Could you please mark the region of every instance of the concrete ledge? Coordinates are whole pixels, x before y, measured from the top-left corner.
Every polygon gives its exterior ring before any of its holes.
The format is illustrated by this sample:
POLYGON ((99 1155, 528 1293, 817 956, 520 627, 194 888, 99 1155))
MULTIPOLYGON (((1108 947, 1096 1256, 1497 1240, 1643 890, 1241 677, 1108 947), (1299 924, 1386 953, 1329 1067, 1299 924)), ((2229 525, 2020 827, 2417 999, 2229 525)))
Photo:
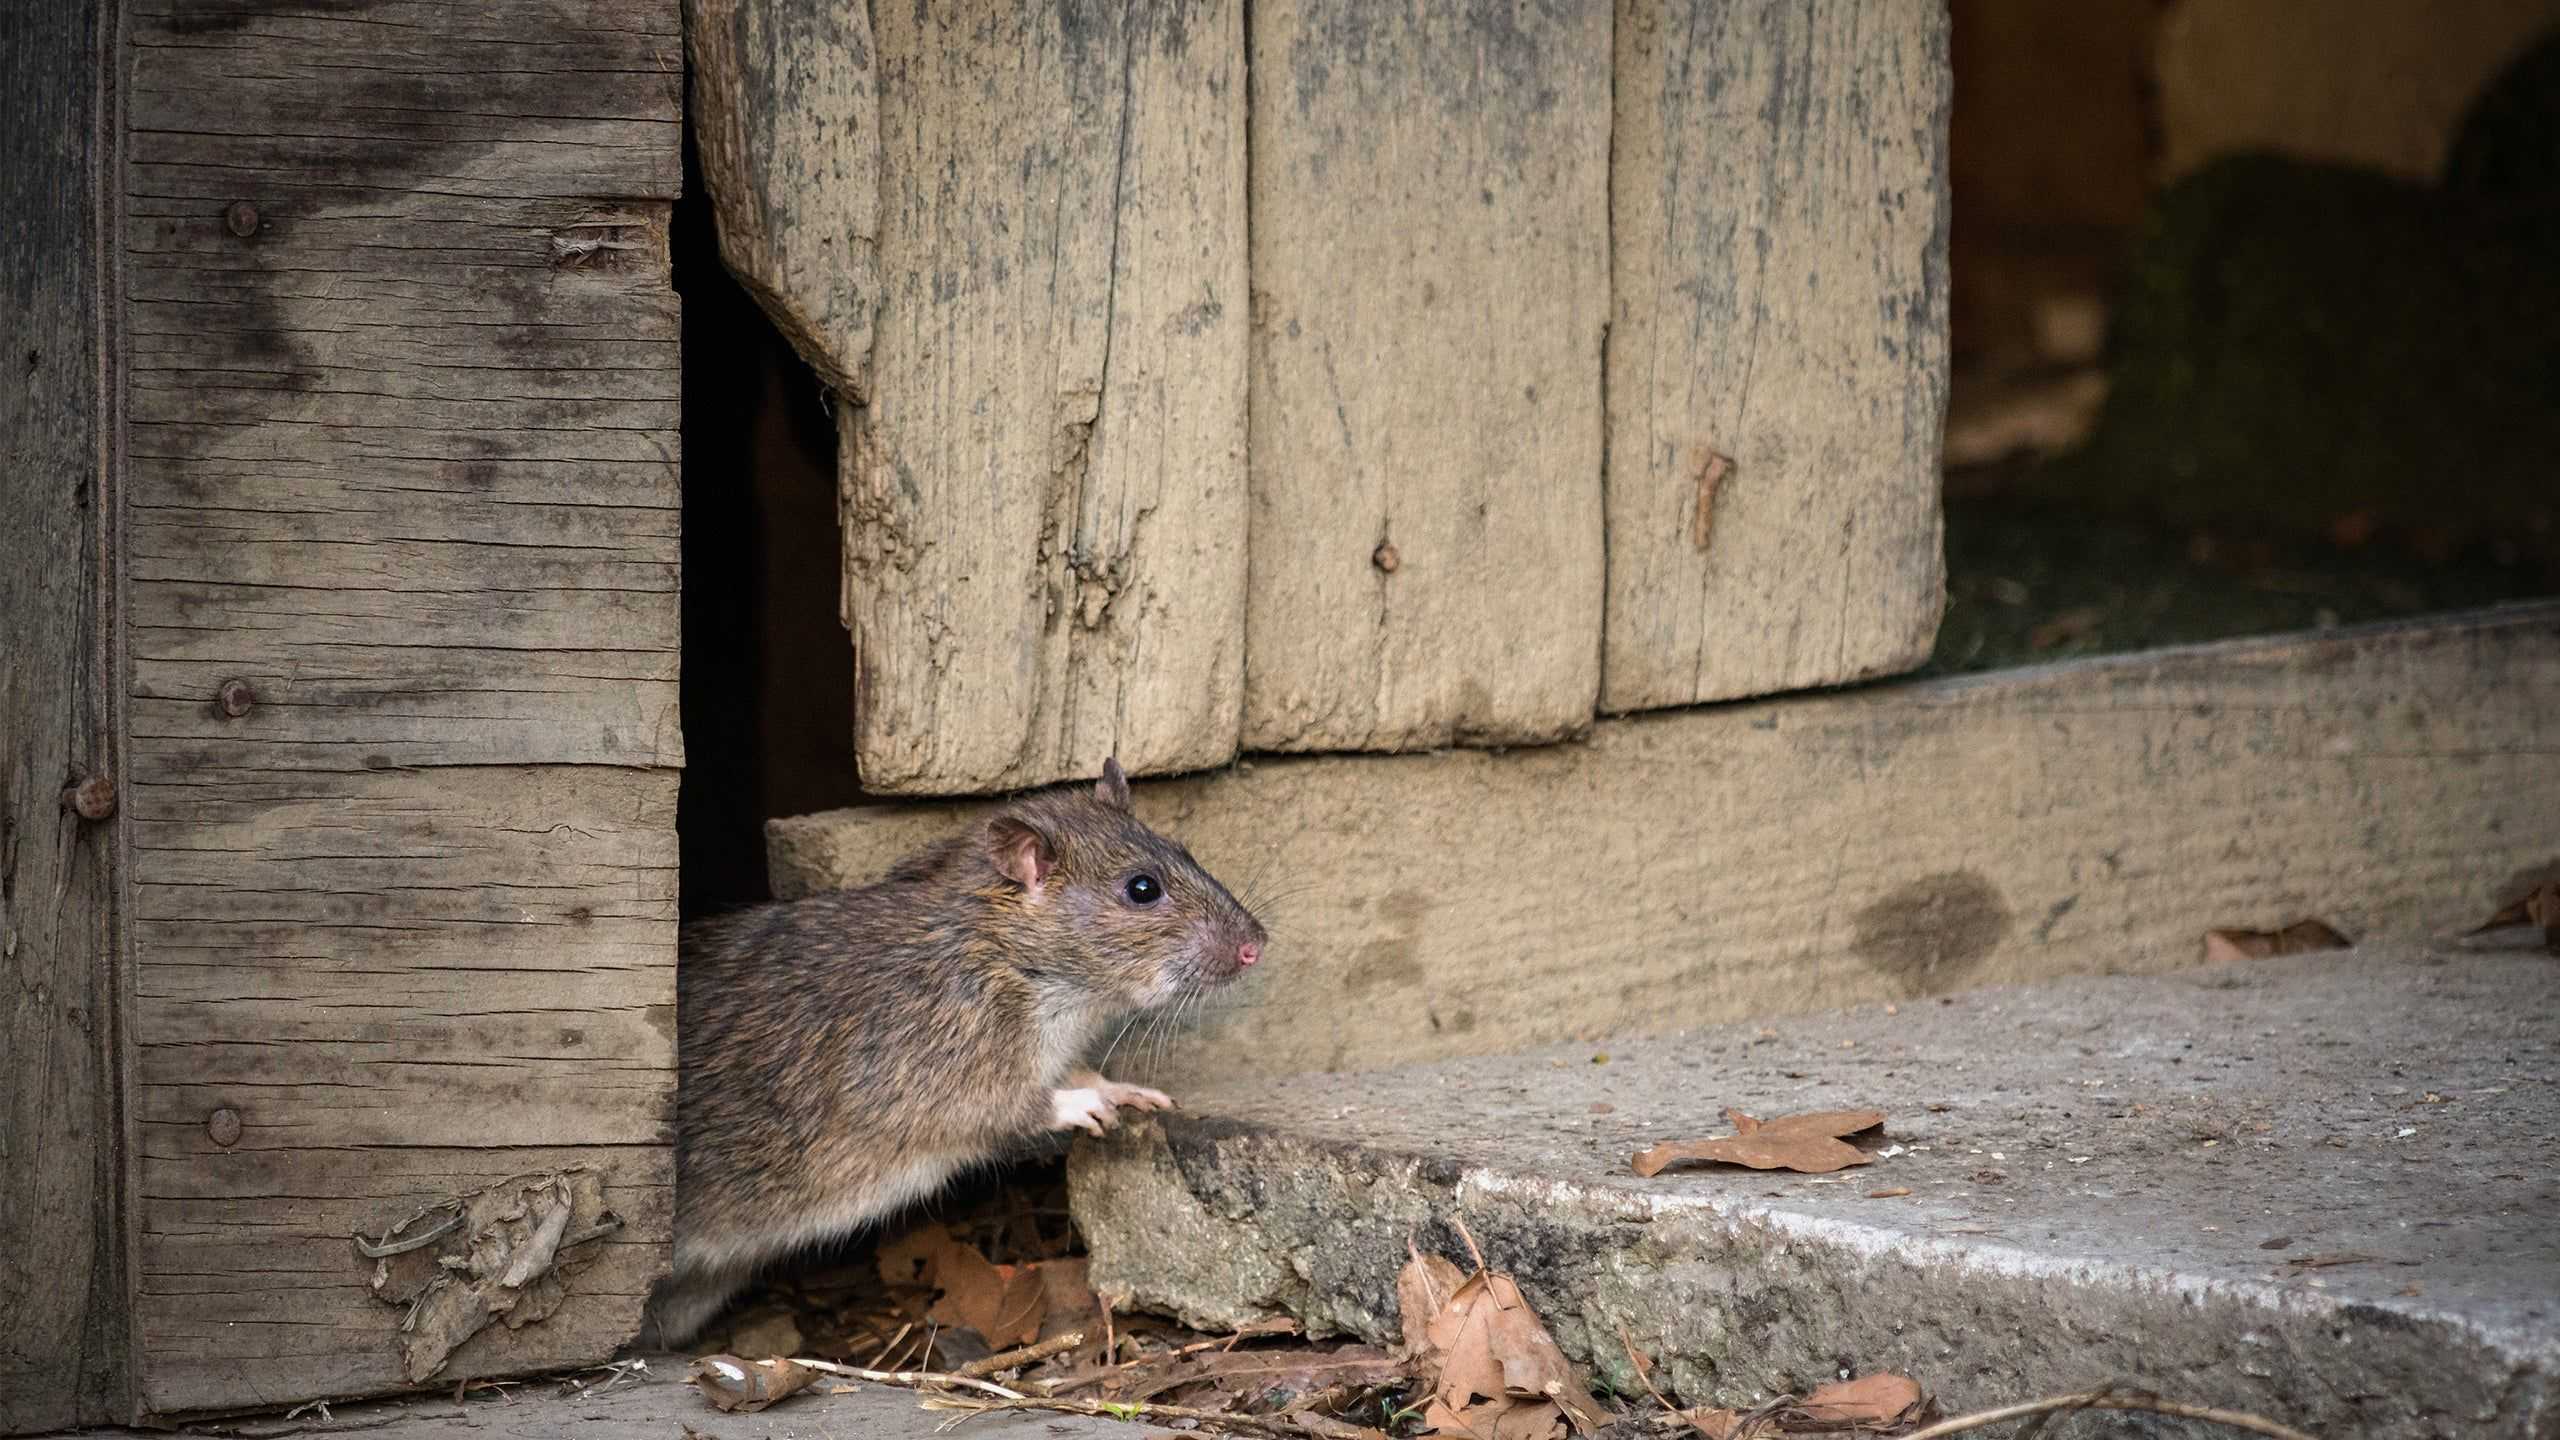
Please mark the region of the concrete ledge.
POLYGON ((1641 1041, 1530 1054, 1208 1090, 1191 1113, 1075 1149, 1069 1170, 1074 1203, 1104 1289, 1214 1329, 1280 1310, 1323 1330, 1386 1341, 1397 1332, 1393 1280, 1408 1241, 1464 1258, 1450 1221, 1462 1217, 1493 1265, 1514 1271, 1569 1351, 1632 1390, 1618 1327, 1659 1360, 1684 1397, 1738 1404, 1821 1381, 1841 1366, 1902 1369, 1960 1408, 2119 1381, 2268 1413, 2326 1436, 2560 1434, 2560 969, 2547 956, 2441 954, 2404 946, 2198 970, 2175 976, 2081 980, 1641 1041), (1904 1152, 1830 1177, 1695 1170, 1638 1180, 1627 1159, 1644 1142, 1721 1133, 1728 1104, 1761 1116, 1872 1105, 1904 1152))
MULTIPOLYGON (((1198 778, 1141 784, 1137 804, 1235 886, 1275 894, 1273 959, 1168 1051, 1153 1075, 1174 1084, 1245 1074, 1375 1068, 1633 1029, 1658 1029, 2094 972, 2156 972, 2195 963, 2207 927, 2279 925, 2317 914, 2358 938, 2434 936, 2484 917, 2527 870, 2560 863, 2552 758, 2560 752, 2560 602, 2411 623, 2232 643, 1604 722, 1583 742, 1534 750, 1260 760, 1198 778)), ((774 821, 769 831, 773 884, 785 896, 870 880, 906 851, 963 823, 973 806, 877 806, 774 821)))

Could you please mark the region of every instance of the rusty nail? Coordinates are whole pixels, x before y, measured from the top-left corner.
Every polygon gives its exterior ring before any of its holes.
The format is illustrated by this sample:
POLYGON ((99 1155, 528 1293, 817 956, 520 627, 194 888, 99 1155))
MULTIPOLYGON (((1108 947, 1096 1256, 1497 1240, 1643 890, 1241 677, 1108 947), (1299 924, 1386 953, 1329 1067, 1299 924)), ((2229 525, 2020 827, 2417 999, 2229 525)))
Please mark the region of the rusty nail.
POLYGON ((236 1110, 226 1106, 215 1109, 208 1118, 206 1126, 208 1136, 219 1146, 226 1148, 234 1146, 243 1134, 243 1119, 236 1110))
POLYGON ((1391 574, 1396 572, 1400 565, 1400 556, 1395 546, 1391 543, 1381 542, 1372 554, 1373 565, 1381 572, 1391 574))
POLYGON ((224 212, 224 220, 226 227, 234 236, 245 239, 254 236, 260 228, 261 218, 258 209, 250 201, 234 201, 224 212))
POLYGON ((224 681, 218 692, 218 704, 223 716, 236 719, 246 714, 256 703, 256 695, 252 687, 245 681, 236 678, 224 681))
POLYGON ((116 814, 118 800, 116 787, 111 776, 102 773, 87 776, 64 792, 64 804, 82 818, 91 821, 102 821, 116 814))

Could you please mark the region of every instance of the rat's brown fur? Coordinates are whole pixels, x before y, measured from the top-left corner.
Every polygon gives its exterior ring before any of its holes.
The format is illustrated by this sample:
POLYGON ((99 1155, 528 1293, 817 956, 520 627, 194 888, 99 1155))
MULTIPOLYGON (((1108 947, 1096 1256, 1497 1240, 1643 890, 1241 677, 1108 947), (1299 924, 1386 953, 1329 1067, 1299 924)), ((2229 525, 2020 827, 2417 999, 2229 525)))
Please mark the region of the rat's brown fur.
POLYGON ((650 1303, 658 1343, 687 1341, 763 1263, 802 1245, 846 1233, 934 1190, 947 1178, 1029 1135, 1068 1124, 1110 1124, 1112 1102, 1152 1106, 1164 1097, 1074 1069, 1104 1022, 1233 977, 1264 942, 1262 925, 1180 846, 1143 826, 1129 810, 1127 786, 1115 762, 1091 790, 1045 792, 1017 801, 972 830, 906 858, 873 886, 756 907, 687 928, 679 973, 679 1148, 674 1272, 650 1303), (1125 886, 1140 871, 1159 878, 1164 897, 1149 906, 1131 903, 1125 886), (1081 1118, 1060 1105, 1065 1096, 1084 1097, 1081 1118), (1070 1075, 1086 1089, 1056 1090, 1070 1075))

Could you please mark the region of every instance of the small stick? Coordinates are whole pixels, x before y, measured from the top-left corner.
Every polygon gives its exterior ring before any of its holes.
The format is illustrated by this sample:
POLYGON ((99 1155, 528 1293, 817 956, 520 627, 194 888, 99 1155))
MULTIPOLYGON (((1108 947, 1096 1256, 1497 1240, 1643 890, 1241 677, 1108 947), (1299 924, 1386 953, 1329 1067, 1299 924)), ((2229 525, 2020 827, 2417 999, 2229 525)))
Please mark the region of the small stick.
POLYGON ((1478 1273, 1486 1272, 1487 1267, 1481 1252, 1461 1217, 1452 1215, 1452 1223, 1466 1245, 1474 1261, 1478 1273))
POLYGON ((1935 1440, 1992 1424, 2058 1410, 2109 1410, 2143 1412, 2199 1420, 2280 1440, 2315 1440, 2306 1432, 2248 1413, 2170 1401, 2152 1396, 2125 1394, 2109 1390, 2098 1391, 2021 1403, 1944 1420, 1907 1433, 1899 1440, 1935 1440))
POLYGON ((952 1373, 961 1377, 978 1378, 989 1377, 1003 1371, 1026 1366, 1082 1345, 1086 1337, 1081 1330, 1056 1336, 1028 1345, 990 1355, 956 1368, 952 1373))
POLYGON ((929 1397, 924 1403, 927 1408, 965 1411, 971 1415, 1010 1410, 1033 1410, 1126 1420, 1183 1420, 1282 1437, 1320 1436, 1324 1433, 1285 1417, 1263 1416, 1158 1404, 1144 1401, 1120 1402, 1023 1397, 1005 1401, 985 1401, 944 1395, 929 1397))
POLYGON ((808 1358, 794 1358, 785 1362, 821 1373, 917 1389, 957 1387, 980 1391, 1006 1401, 1018 1401, 1026 1399, 1020 1393, 986 1380, 947 1372, 919 1371, 879 1371, 808 1358))
POLYGON ((1670 1403, 1650 1380, 1647 1365, 1641 1359, 1623 1322, 1617 1322, 1616 1328, 1630 1361, 1630 1365, 1640 1382, 1665 1413, 1684 1423, 1695 1427, 1695 1423, 1670 1403))

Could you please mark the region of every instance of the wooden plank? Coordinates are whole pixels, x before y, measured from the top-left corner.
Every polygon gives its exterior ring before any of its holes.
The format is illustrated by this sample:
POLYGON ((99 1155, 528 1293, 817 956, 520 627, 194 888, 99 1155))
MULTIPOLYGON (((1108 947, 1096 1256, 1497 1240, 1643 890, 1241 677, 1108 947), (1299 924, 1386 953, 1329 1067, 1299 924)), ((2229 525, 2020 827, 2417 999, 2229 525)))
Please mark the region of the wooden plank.
POLYGON ((1938 457, 1947 379, 1947 11, 1939 0, 1879 7, 1854 0, 1620 0, 1611 216, 1614 305, 1608 344, 1608 602, 1602 709, 1618 712, 1807 688, 1909 669, 1927 658, 1943 606, 1938 457))
POLYGON ((129 15, 131 133, 124 238, 131 294, 130 782, 142 1407, 155 1415, 379 1391, 402 1386, 402 1308, 374 1298, 351 1237, 513 1173, 592 1166, 627 1221, 572 1278, 557 1314, 468 1341, 438 1380, 600 1360, 629 1336, 666 1244, 672 1054, 677 734, 677 306, 669 285, 665 218, 679 181, 680 50, 675 7, 541 0, 499 14, 408 0, 349 8, 147 0, 129 15))
POLYGON ((1233 756, 1240 708, 1244 586, 1245 292, 1242 37, 1239 0, 1150 0, 1043 7, 878 7, 881 296, 866 405, 842 412, 846 617, 855 637, 857 759, 866 789, 889 793, 975 792, 1095 773, 1113 752, 1134 772, 1197 769, 1233 756))
POLYGON ((714 205, 722 259, 791 344, 835 392, 857 402, 866 396, 875 311, 881 300, 878 263, 881 161, 877 77, 869 6, 772 0, 686 0, 685 19, 693 75, 692 114, 698 163, 714 205))
POLYGON ((119 934, 122 854, 117 822, 85 819, 65 805, 65 788, 89 777, 117 798, 119 704, 114 641, 117 594, 110 554, 116 514, 113 271, 104 258, 112 230, 112 2, 0 6, 0 273, 0 349, 9 377, 0 387, 0 449, 9 470, 0 498, 0 876, 0 1104, 0 1433, 19 1434, 129 1418, 131 1359, 121 1058, 126 1016, 119 934))
MULTIPOLYGON (((1175 1039, 1162 1069, 1169 1079, 1363 1068, 1594 1036, 1875 1002, 2072 974, 2158 971, 2196 962, 2208 927, 2269 928, 2317 915, 2355 937, 2434 936, 2479 923, 2535 868, 2560 864, 2560 820, 2549 773, 2560 744, 2560 601, 2405 624, 2225 644, 1603 722, 1585 745, 1532 751, 1254 761, 1216 777, 1140 786, 1137 806, 1230 882, 1296 897, 1272 915, 1273 957, 1196 1032, 1175 1039)), ((962 806, 839 811, 771 823, 776 893, 862 881, 899 852, 956 822, 962 806)))
POLYGON ((1253 518, 1244 743, 1261 750, 1394 749, 1552 740, 1588 725, 1597 688, 1603 581, 1600 344, 1607 309, 1610 14, 1606 5, 1275 0, 1252 7, 1253 518))

